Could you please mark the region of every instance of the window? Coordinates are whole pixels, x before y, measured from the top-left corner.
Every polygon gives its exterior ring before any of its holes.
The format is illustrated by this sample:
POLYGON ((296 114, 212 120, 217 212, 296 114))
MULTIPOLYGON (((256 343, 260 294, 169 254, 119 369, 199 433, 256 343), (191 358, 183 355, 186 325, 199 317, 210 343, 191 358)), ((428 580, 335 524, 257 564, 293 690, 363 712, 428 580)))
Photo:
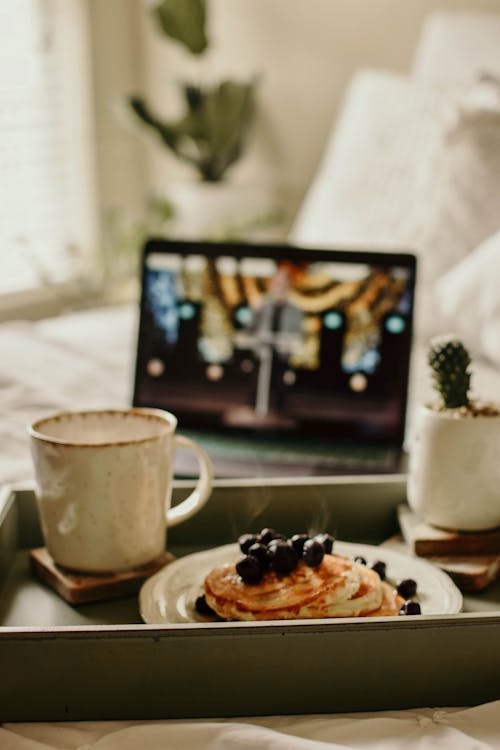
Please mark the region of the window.
POLYGON ((40 291, 47 277, 53 282, 65 281, 71 276, 72 266, 67 249, 72 247, 89 254, 94 248, 97 229, 95 201, 95 183, 93 163, 89 43, 85 1, 72 0, 0 0, 0 301, 19 293, 40 291))

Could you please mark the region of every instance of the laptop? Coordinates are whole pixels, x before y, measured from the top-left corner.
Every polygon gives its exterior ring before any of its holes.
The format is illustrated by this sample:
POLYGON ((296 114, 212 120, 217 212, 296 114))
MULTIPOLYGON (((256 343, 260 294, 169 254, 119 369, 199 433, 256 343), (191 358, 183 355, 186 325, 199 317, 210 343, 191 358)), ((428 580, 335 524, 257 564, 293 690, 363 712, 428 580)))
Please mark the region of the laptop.
MULTIPOLYGON (((340 249, 324 250, 281 245, 150 239, 145 245, 142 258, 141 293, 133 405, 164 408, 178 416, 178 431, 200 441, 213 460, 216 477, 268 477, 399 474, 405 472, 404 439, 414 303, 416 260, 414 254, 340 249)), ((176 456, 176 475, 190 477, 196 473, 193 458, 182 450, 176 456)))

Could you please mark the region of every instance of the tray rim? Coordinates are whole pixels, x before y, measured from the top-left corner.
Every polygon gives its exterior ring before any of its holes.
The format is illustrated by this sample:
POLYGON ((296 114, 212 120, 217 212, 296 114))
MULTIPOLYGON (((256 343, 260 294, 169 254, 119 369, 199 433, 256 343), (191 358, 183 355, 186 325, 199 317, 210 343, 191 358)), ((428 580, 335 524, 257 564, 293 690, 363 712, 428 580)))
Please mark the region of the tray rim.
POLYGON ((318 619, 298 620, 291 622, 231 622, 209 623, 134 624, 63 626, 0 626, 0 639, 9 638, 17 640, 16 636, 26 637, 33 640, 51 640, 65 636, 71 639, 95 639, 105 638, 112 634, 120 638, 139 637, 151 638, 165 635, 182 634, 186 637, 211 636, 217 633, 234 636, 247 636, 249 632, 256 633, 266 636, 279 634, 285 630, 287 634, 315 632, 350 632, 371 633, 395 629, 391 625, 398 623, 397 627, 403 627, 419 631, 440 629, 456 626, 459 622, 461 627, 470 628, 500 624, 500 609, 498 612, 478 613, 471 612, 441 615, 422 615, 417 618, 375 617, 361 623, 358 618, 346 618, 333 622, 318 619))

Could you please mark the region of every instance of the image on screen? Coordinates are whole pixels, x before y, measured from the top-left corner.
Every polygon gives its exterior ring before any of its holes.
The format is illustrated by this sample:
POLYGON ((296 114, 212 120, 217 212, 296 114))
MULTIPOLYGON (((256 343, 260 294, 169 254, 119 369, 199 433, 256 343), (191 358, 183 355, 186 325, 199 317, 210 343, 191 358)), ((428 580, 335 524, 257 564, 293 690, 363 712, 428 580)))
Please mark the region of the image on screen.
POLYGON ((221 248, 220 254, 149 253, 145 258, 142 310, 135 403, 166 408, 183 417, 184 424, 216 425, 239 429, 290 431, 333 435, 337 433, 392 438, 400 430, 405 401, 413 290, 412 269, 395 261, 393 266, 312 258, 310 262, 273 258, 232 255, 221 248))

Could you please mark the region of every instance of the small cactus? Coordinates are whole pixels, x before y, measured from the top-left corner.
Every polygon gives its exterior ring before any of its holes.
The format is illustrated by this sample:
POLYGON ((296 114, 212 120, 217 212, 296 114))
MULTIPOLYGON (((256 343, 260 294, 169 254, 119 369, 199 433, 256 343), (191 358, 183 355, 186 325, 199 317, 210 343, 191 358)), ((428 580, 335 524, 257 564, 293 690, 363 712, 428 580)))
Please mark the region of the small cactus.
POLYGON ((431 341, 428 357, 428 362, 431 368, 435 388, 441 396, 444 408, 449 409, 462 407, 468 409, 471 404, 469 396, 469 392, 471 375, 469 369, 471 361, 470 355, 461 341, 452 336, 438 337, 431 341))

